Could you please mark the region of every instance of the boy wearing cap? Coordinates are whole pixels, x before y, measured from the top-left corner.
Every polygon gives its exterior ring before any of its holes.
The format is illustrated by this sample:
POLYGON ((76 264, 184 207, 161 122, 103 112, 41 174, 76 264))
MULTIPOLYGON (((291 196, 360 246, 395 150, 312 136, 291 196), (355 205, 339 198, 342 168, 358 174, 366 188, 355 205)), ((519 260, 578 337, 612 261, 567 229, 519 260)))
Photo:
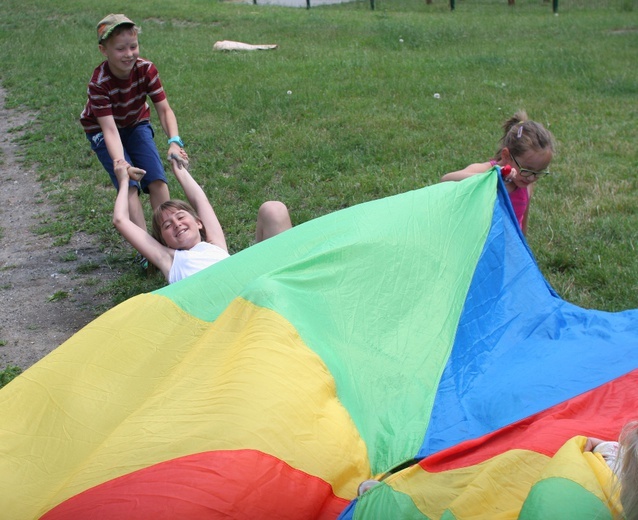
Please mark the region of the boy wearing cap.
POLYGON ((140 189, 150 195, 150 202, 153 209, 169 199, 169 191, 163 165, 153 138, 154 134, 150 122, 150 108, 146 100, 148 96, 155 106, 161 125, 168 138, 168 157, 174 156, 182 164, 187 164, 188 157, 183 149, 184 145, 179 135, 176 117, 168 102, 160 80, 158 70, 152 62, 139 57, 138 28, 135 23, 122 14, 110 14, 97 24, 98 45, 100 52, 107 58, 94 71, 88 86, 88 100, 80 118, 81 123, 93 150, 108 173, 114 185, 118 185, 113 166, 122 163, 147 171, 140 181, 131 180, 129 184, 129 203, 131 220, 142 229, 147 229, 139 193, 140 189))

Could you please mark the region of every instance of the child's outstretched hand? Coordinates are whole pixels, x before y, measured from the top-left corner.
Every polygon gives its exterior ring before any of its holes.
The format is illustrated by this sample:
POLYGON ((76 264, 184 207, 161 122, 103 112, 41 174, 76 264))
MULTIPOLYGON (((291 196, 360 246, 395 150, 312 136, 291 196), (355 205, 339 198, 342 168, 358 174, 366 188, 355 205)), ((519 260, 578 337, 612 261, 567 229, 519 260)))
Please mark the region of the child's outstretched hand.
POLYGON ((510 165, 506 165, 501 168, 501 173, 506 183, 511 183, 512 186, 519 188, 525 187, 529 184, 520 174, 517 168, 511 167, 510 165))
POLYGON ((179 154, 175 153, 169 153, 168 158, 169 161, 175 161, 179 169, 186 168, 186 170, 189 166, 189 159, 187 154, 183 148, 179 148, 179 154))
POLYGON ((188 165, 188 162, 184 163, 176 154, 170 154, 169 159, 170 165, 174 174, 177 176, 184 172, 189 173, 187 169, 188 165))
POLYGON ((118 185, 123 183, 127 185, 130 178, 131 180, 139 181, 145 175, 146 171, 136 167, 129 165, 125 160, 119 160, 114 165, 114 172, 118 181, 118 185))

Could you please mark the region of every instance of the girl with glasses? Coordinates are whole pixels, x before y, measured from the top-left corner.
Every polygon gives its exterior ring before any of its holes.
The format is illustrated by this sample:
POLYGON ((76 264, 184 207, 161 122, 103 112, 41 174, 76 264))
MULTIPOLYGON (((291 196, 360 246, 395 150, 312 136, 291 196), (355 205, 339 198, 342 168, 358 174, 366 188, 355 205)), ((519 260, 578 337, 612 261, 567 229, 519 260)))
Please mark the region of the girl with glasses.
POLYGON ((479 163, 474 163, 461 170, 448 173, 442 177, 442 181, 460 181, 476 174, 485 172, 495 165, 502 167, 507 188, 513 208, 522 231, 526 236, 527 230, 527 220, 529 205, 533 192, 534 183, 540 178, 549 174, 548 167, 553 157, 555 147, 553 135, 542 124, 529 120, 527 114, 523 109, 516 113, 503 124, 504 132, 495 155, 491 160, 479 163))

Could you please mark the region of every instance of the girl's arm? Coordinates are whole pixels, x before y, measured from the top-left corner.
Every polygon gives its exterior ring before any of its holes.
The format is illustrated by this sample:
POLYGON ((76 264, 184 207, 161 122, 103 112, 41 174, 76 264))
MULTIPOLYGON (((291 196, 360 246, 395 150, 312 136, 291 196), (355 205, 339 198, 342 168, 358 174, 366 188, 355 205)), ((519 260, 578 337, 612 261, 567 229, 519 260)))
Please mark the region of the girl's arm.
POLYGON ((445 174, 441 179, 441 182, 450 181, 460 181, 470 177, 474 175, 488 171, 491 167, 491 162, 486 162, 484 163, 477 163, 471 164, 465 168, 461 170, 445 174))
POLYGON ((210 202, 200 185, 195 181, 185 167, 180 167, 178 163, 174 158, 170 160, 173 173, 182 187, 188 201, 198 214, 202 221, 206 230, 206 241, 216 245, 227 251, 227 247, 223 230, 210 202))
POLYGON ((174 251, 155 240, 146 230, 139 227, 131 221, 129 213, 129 183, 128 166, 124 161, 115 165, 115 172, 118 182, 118 191, 115 202, 113 214, 113 224, 121 235, 140 253, 150 262, 154 265, 167 277, 173 262, 174 251))

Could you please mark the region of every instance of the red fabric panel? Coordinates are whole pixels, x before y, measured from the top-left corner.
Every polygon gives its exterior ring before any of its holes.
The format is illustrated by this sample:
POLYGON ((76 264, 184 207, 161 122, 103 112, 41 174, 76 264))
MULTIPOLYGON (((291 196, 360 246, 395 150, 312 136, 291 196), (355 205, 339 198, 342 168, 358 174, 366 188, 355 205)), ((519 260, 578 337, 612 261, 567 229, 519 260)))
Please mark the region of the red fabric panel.
POLYGON ((525 449, 552 456, 569 438, 579 435, 589 436, 609 440, 617 440, 620 431, 627 422, 636 418, 636 403, 638 403, 638 369, 599 387, 546 410, 479 438, 462 443, 432 455, 419 463, 427 471, 438 472, 477 464, 511 449, 525 449))
POLYGON ((145 519, 162 520, 189 519, 198 520, 227 518, 235 520, 248 519, 268 520, 335 519, 350 501, 333 496, 331 486, 319 478, 303 473, 274 457, 252 450, 206 452, 164 462, 98 485, 63 502, 41 517, 42 520, 66 520, 88 518, 92 520, 136 520, 145 519))

